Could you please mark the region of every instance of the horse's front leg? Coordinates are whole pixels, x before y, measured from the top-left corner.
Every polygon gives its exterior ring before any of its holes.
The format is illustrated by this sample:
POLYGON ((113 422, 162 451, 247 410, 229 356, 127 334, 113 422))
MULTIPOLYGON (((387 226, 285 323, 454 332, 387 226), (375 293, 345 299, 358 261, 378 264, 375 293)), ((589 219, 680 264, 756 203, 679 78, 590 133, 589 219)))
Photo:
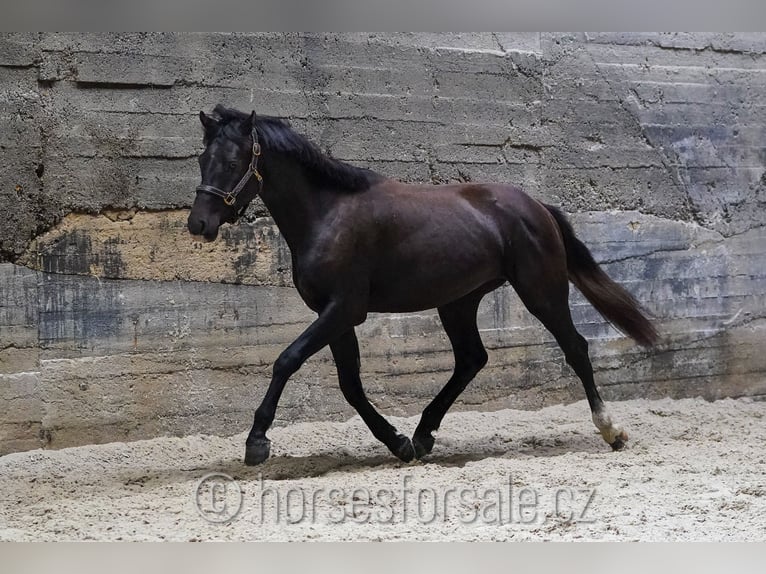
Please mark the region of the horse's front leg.
POLYGON ((264 399, 255 412, 253 426, 246 441, 245 464, 256 465, 267 459, 270 452, 270 442, 265 433, 271 425, 274 419, 278 402, 289 377, 296 372, 307 359, 364 319, 358 311, 358 307, 346 304, 330 303, 322 311, 317 319, 291 344, 282 352, 274 364, 272 379, 264 399))
POLYGON ((340 387, 349 404, 355 408, 376 438, 382 442, 400 459, 406 462, 411 461, 415 455, 415 450, 410 439, 400 433, 374 408, 365 395, 360 377, 360 360, 358 343, 354 330, 351 329, 330 343, 331 349, 337 368, 340 387))

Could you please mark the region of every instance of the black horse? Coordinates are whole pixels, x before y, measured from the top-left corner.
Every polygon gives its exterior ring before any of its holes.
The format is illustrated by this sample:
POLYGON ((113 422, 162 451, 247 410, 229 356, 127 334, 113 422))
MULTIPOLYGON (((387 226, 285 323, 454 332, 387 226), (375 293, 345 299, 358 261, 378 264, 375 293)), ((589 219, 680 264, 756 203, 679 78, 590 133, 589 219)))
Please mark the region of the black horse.
POLYGON ((189 233, 214 241, 222 223, 234 223, 258 194, 290 247, 294 285, 318 318, 277 357, 269 389, 257 411, 246 443, 245 464, 257 464, 269 457, 270 443, 266 436, 287 379, 311 356, 329 344, 335 361, 341 390, 374 434, 401 460, 408 461, 431 453, 434 442, 433 432, 458 396, 489 359, 477 329, 476 316, 481 297, 509 281, 529 311, 552 333, 583 385, 597 429, 615 451, 623 447, 628 435, 612 421, 594 383, 587 342, 575 328, 567 305, 570 279, 604 317, 643 346, 652 346, 658 335, 632 296, 604 273, 558 209, 535 200, 514 186, 500 184, 408 185, 332 159, 280 119, 247 114, 218 105, 210 117, 201 111, 205 149, 199 158, 202 179, 188 219, 189 233), (362 388, 356 326, 364 322, 369 312, 409 312, 436 308, 454 350, 454 374, 425 410, 411 440, 398 432, 369 402, 362 388))

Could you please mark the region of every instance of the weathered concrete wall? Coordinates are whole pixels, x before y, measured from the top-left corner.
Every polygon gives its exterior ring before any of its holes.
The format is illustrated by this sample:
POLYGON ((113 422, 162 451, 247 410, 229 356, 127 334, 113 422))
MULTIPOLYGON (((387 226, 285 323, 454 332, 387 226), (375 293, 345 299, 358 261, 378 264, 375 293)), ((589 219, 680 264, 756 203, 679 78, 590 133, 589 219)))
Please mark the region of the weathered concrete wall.
MULTIPOLYGON (((409 181, 509 181, 572 212, 573 225, 611 275, 628 287, 656 316, 665 340, 654 353, 641 350, 609 327, 576 291, 571 295, 576 321, 590 342, 598 382, 609 400, 640 396, 763 396, 766 392, 766 232, 766 119, 766 35, 666 34, 451 34, 327 35, 25 34, 0 36, 0 348, 0 452, 188 432, 234 433, 248 428, 252 411, 264 392, 274 358, 313 318, 291 287, 289 252, 262 206, 257 205, 244 225, 225 228, 216 244, 193 243, 183 225, 199 177, 196 157, 202 145, 197 113, 219 103, 286 117, 334 156, 409 181)), ((455 408, 531 407, 582 398, 582 391, 551 338, 524 309, 509 288, 486 297, 479 317, 491 360, 455 408)), ((405 316, 373 315, 360 330, 366 390, 379 407, 389 414, 418 413, 447 379, 453 363, 448 343, 434 312, 405 316)), ((280 421, 349 417, 352 413, 337 388, 327 351, 307 363, 289 384, 277 415, 280 421)))

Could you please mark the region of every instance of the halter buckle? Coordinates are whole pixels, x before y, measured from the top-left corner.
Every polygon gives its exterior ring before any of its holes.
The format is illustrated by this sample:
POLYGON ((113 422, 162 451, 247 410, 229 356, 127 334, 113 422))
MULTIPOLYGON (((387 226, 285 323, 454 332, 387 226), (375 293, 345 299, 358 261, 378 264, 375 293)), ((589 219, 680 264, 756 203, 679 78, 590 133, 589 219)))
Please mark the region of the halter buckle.
POLYGON ((224 203, 228 206, 233 206, 236 202, 236 197, 233 193, 229 192, 223 198, 224 203))

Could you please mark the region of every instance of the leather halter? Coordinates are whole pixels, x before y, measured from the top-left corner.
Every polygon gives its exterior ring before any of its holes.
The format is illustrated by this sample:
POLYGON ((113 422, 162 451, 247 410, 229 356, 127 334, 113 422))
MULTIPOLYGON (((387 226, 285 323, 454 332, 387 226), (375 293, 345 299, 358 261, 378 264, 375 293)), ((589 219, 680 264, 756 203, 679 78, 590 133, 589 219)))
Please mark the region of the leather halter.
MULTIPOLYGON (((235 205, 239 194, 245 187, 253 175, 258 180, 258 190, 257 195, 261 194, 263 183, 263 178, 257 168, 258 159, 261 154, 261 147, 259 143, 256 127, 253 124, 251 136, 253 140, 251 161, 247 171, 235 187, 229 193, 214 186, 203 184, 196 187, 196 193, 202 192, 221 197, 226 205, 231 207, 235 205)), ((249 206, 250 201, 247 201, 236 214, 237 220, 241 217, 249 206)))

